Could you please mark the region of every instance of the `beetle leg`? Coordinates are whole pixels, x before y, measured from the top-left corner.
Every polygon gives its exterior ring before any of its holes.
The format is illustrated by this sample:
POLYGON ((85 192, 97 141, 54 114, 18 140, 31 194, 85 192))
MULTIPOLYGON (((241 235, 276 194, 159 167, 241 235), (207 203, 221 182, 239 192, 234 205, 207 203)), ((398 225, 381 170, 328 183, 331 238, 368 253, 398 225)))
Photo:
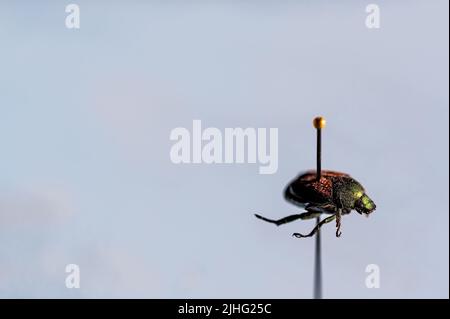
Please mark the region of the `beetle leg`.
POLYGON ((336 237, 340 237, 341 235, 340 229, 341 225, 341 209, 338 209, 338 212, 336 214, 336 237))
POLYGON ((255 214, 255 218, 256 217, 267 222, 275 224, 278 226, 284 224, 294 221, 298 219, 302 219, 302 220, 315 218, 321 215, 321 212, 316 212, 308 211, 300 214, 296 214, 285 217, 278 220, 275 220, 269 219, 257 214, 255 214))
POLYGON ((312 236, 320 229, 323 224, 328 223, 332 221, 336 218, 336 216, 335 214, 331 216, 324 219, 314 227, 312 231, 309 234, 305 235, 298 233, 294 233, 293 236, 299 238, 311 237, 312 236))
POLYGON ((300 215, 300 219, 304 220, 313 219, 318 217, 323 213, 321 212, 312 211, 308 211, 301 214, 300 215))
POLYGON ((257 214, 254 216, 264 221, 275 224, 278 226, 294 221, 298 219, 301 219, 303 214, 296 214, 285 217, 278 220, 274 220, 266 218, 257 214))

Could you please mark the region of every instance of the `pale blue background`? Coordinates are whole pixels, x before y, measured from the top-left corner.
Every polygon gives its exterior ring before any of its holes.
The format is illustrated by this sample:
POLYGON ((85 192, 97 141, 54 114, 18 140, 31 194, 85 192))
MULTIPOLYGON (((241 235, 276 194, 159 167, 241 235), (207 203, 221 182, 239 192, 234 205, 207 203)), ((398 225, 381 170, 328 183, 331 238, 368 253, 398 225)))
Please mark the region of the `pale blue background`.
POLYGON ((81 30, 66 30, 64 1, 1 1, 0 10, 0 297, 180 297, 311 298, 313 241, 292 239, 291 232, 310 230, 314 222, 300 222, 277 228, 254 219, 253 212, 277 218, 299 211, 283 200, 282 189, 298 172, 315 166, 315 134, 310 122, 315 115, 322 114, 329 120, 324 135, 324 167, 349 172, 363 183, 379 208, 368 220, 355 213, 344 218, 341 239, 334 238, 334 225, 327 225, 323 232, 324 296, 330 298, 448 298, 449 294, 448 47, 448 1, 377 1, 381 9, 381 30, 370 30, 365 27, 365 1, 205 1, 123 1, 75 1, 81 6, 81 30), (258 175, 257 165, 174 165, 169 161, 170 130, 178 126, 191 127, 193 119, 200 119, 206 127, 279 127, 279 171, 273 175, 258 175), (75 263, 81 266, 81 289, 65 289, 65 264, 75 263), (381 269, 381 289, 365 288, 366 264, 377 263, 381 269))

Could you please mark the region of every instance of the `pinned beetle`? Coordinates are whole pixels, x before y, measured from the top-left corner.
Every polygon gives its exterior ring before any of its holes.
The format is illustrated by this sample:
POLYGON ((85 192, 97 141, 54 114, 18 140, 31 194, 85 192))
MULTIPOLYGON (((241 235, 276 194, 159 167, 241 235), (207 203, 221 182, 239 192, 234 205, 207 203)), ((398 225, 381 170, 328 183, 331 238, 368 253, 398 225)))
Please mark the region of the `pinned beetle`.
POLYGON ((279 225, 291 222, 298 219, 306 220, 318 217, 322 214, 331 215, 320 222, 316 226, 309 234, 305 235, 298 233, 294 233, 293 236, 300 238, 313 236, 320 228, 323 224, 328 223, 336 219, 336 236, 340 237, 341 216, 351 213, 352 210, 356 210, 359 214, 367 216, 376 209, 376 205, 366 193, 364 187, 357 181, 347 174, 333 171, 321 171, 321 178, 317 181, 316 171, 309 171, 299 176, 288 185, 284 193, 286 199, 290 202, 300 207, 304 208, 306 212, 299 214, 291 215, 278 220, 272 220, 255 214, 256 217, 265 221, 279 225))

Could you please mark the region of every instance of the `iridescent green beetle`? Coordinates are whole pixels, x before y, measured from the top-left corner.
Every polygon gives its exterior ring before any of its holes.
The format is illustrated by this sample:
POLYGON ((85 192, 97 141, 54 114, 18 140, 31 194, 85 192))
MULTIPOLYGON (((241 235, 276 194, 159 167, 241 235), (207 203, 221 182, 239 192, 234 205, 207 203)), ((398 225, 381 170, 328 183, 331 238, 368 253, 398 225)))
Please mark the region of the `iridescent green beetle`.
POLYGON ((290 202, 300 207, 304 208, 306 212, 285 217, 279 220, 271 220, 256 214, 256 217, 265 221, 279 225, 291 222, 298 219, 310 219, 318 217, 322 214, 331 215, 320 222, 309 234, 305 235, 294 233, 293 236, 300 238, 313 236, 320 228, 323 224, 328 223, 336 219, 336 237, 341 236, 340 229, 341 216, 348 214, 355 209, 359 214, 367 216, 375 210, 376 206, 366 193, 364 187, 357 181, 347 174, 333 171, 321 171, 321 179, 317 180, 315 171, 309 171, 299 176, 288 185, 284 193, 286 199, 290 202))

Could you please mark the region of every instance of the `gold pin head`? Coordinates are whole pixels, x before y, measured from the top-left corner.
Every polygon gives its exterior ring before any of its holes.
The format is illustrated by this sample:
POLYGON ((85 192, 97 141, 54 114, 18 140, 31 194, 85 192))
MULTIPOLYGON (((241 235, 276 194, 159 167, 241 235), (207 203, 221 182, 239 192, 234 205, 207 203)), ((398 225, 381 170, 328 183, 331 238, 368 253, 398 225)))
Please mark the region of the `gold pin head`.
POLYGON ((314 117, 313 124, 316 129, 321 129, 325 127, 326 126, 326 122, 325 118, 324 118, 320 116, 315 118, 314 117))

